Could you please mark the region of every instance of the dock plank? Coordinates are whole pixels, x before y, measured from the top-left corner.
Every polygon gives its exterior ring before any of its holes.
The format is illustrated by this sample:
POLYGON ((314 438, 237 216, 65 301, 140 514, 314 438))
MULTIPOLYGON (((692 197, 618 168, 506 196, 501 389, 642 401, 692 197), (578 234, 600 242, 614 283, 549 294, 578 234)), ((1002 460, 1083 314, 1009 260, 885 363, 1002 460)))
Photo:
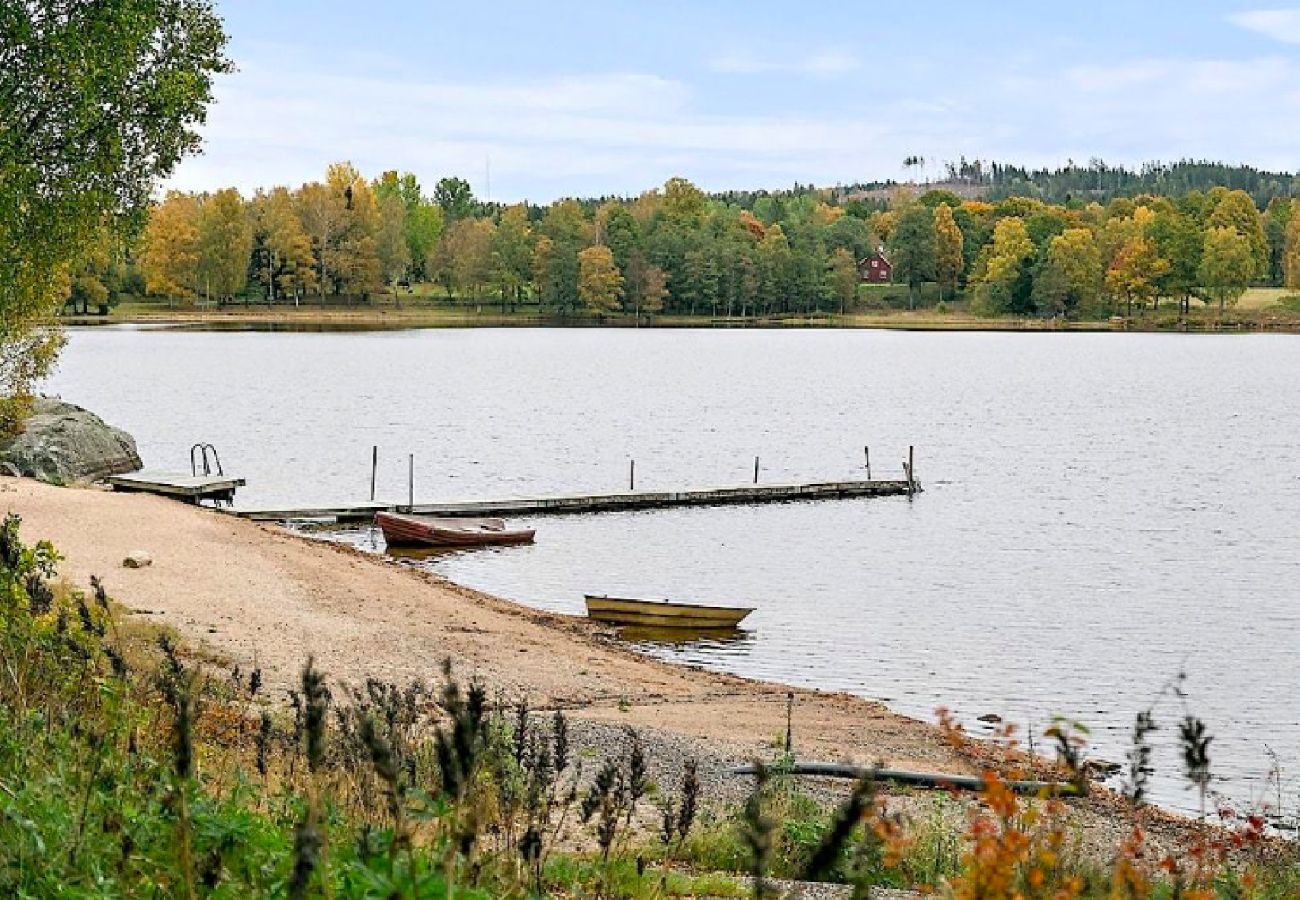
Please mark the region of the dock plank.
POLYGON ((133 473, 111 476, 105 481, 116 491, 143 492, 175 497, 195 502, 202 499, 213 498, 227 499, 233 496, 237 488, 246 485, 246 479, 222 475, 195 476, 191 474, 144 470, 133 473))
MULTIPOLYGON (((434 503, 416 503, 410 511, 419 514, 449 517, 487 516, 521 516, 588 513, 694 506, 775 503, 847 498, 909 495, 909 483, 905 480, 852 481, 722 486, 672 491, 625 491, 602 494, 575 494, 540 497, 434 503)), ((334 518, 338 521, 369 521, 377 511, 408 511, 405 504, 362 503, 358 504, 302 509, 283 508, 233 509, 234 515, 264 521, 334 518)), ((913 484, 910 491, 920 491, 919 485, 913 484)))

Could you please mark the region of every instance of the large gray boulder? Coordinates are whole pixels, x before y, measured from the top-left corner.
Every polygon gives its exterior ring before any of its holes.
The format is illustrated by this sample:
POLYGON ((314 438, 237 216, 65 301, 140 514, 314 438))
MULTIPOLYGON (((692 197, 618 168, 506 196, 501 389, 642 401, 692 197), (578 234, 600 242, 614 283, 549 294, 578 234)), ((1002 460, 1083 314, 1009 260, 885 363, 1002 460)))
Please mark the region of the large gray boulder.
POLYGON ((23 433, 0 444, 0 469, 7 473, 59 484, 80 481, 91 481, 140 469, 141 463, 134 439, 126 432, 108 425, 96 415, 84 409, 57 399, 43 397, 35 399, 33 413, 25 422, 23 433))

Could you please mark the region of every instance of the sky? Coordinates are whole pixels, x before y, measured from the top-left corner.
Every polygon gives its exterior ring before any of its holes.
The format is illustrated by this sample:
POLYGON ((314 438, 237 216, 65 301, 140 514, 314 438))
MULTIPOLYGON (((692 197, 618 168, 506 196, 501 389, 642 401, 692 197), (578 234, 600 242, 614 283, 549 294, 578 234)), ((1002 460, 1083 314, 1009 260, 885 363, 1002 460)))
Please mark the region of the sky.
POLYGON ((184 190, 293 186, 323 177, 327 164, 348 159, 369 177, 390 169, 414 172, 427 189, 447 174, 466 178, 481 199, 545 202, 564 196, 633 195, 680 175, 709 190, 843 184, 908 177, 901 162, 913 154, 927 159, 921 178, 939 178, 945 162, 964 157, 1049 166, 1100 158, 1114 164, 1201 157, 1288 171, 1300 168, 1300 8, 1228 2, 1119 0, 883 3, 872 0, 694 0, 482 0, 452 3, 409 0, 217 0, 238 71, 218 79, 202 155, 182 162, 167 186, 184 190))

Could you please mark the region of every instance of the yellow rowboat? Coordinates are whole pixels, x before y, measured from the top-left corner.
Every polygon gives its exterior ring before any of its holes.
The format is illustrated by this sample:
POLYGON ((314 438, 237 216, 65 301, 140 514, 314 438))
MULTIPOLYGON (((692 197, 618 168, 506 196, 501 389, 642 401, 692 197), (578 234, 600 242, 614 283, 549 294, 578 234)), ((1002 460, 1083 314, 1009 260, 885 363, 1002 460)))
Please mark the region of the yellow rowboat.
POLYGON ((653 628, 700 629, 733 629, 754 610, 749 608, 710 606, 663 601, 585 595, 588 617, 600 621, 620 625, 653 628))

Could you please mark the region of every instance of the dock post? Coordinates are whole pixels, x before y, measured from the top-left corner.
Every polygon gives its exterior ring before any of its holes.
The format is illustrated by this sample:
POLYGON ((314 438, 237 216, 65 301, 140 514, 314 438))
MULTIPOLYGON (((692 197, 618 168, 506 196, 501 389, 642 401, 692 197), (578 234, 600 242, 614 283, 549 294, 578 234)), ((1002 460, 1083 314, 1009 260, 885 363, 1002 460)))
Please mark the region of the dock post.
POLYGON ((792 728, 792 715, 794 696, 793 691, 788 691, 786 699, 787 699, 785 745, 784 749, 787 757, 792 757, 793 751, 792 728))
POLYGON ((865 466, 866 470, 867 480, 871 481, 871 470, 869 446, 864 446, 865 466))
POLYGON ((408 513, 413 513, 414 509, 414 501, 413 480, 414 476, 413 457, 413 453, 408 455, 408 513))
POLYGON ((754 468, 753 483, 757 486, 759 478, 760 459, 757 455, 754 459, 754 468))
POLYGON ((914 471, 914 447, 909 445, 908 459, 905 465, 905 472, 907 480, 907 490, 909 501, 913 499, 915 486, 914 471))
POLYGON ((376 483, 378 447, 375 444, 372 448, 372 469, 370 483, 370 502, 374 504, 376 495, 376 483))
POLYGON ((629 480, 629 491, 635 491, 635 459, 630 459, 629 480))

